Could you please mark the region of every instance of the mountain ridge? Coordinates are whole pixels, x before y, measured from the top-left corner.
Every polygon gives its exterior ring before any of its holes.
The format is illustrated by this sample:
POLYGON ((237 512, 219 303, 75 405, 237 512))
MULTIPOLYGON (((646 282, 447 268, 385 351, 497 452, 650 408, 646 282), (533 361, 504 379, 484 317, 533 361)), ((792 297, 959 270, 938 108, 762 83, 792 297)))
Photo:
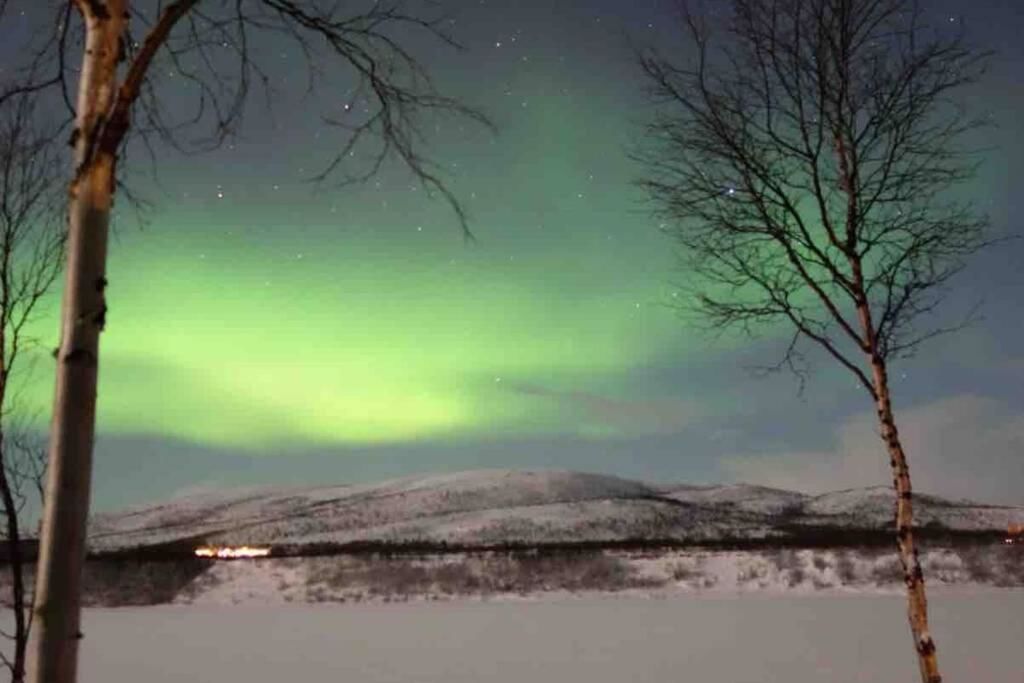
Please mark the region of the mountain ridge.
MULTIPOLYGON (((629 539, 704 542, 727 538, 762 539, 785 535, 795 529, 886 529, 892 523, 892 492, 883 486, 843 490, 816 495, 750 484, 696 485, 677 483, 662 485, 609 475, 563 470, 514 470, 488 469, 408 476, 376 483, 277 487, 256 487, 216 492, 206 491, 128 510, 94 515, 89 524, 89 545, 93 551, 120 550, 199 539, 217 544, 305 545, 359 543, 442 543, 468 546, 508 543, 620 542, 629 539)), ((926 494, 915 494, 917 525, 960 532, 1003 532, 1010 523, 1024 521, 1024 507, 991 505, 946 499, 926 494)))

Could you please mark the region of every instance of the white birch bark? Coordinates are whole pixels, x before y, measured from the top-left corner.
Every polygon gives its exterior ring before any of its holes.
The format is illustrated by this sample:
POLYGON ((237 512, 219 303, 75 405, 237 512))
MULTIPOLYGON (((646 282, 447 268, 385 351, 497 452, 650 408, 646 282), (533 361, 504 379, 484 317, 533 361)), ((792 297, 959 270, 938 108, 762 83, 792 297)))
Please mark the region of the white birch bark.
POLYGON ((125 29, 126 0, 83 0, 77 4, 86 26, 86 42, 79 84, 75 134, 74 177, 69 190, 69 228, 61 329, 47 481, 28 660, 29 683, 73 683, 76 679, 80 621, 82 568, 86 551, 86 527, 90 495, 100 333, 103 329, 105 312, 105 266, 110 215, 114 185, 115 152, 103 144, 105 118, 116 96, 119 41, 125 29))

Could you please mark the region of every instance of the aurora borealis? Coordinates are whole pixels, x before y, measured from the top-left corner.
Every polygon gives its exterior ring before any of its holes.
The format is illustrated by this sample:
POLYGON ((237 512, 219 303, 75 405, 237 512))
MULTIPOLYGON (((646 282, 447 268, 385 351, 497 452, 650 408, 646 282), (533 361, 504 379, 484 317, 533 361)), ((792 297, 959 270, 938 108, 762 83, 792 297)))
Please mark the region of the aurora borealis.
MULTIPOLYGON (((109 259, 110 311, 102 346, 95 504, 102 509, 202 485, 358 480, 429 470, 468 467, 562 467, 674 480, 711 481, 739 478, 809 488, 867 485, 877 472, 854 457, 875 447, 858 421, 871 407, 849 377, 819 361, 803 400, 785 375, 755 380, 744 367, 776 361, 779 338, 708 337, 673 313, 674 249, 645 212, 625 150, 645 114, 642 84, 620 33, 662 41, 673 34, 671 1, 458 2, 454 35, 468 47, 464 54, 426 45, 422 54, 440 89, 483 109, 498 125, 497 136, 456 120, 438 119, 428 149, 469 211, 475 242, 463 242, 453 214, 395 167, 362 186, 340 189, 304 184, 339 139, 319 125, 319 115, 341 101, 329 90, 303 98, 296 57, 268 45, 270 74, 280 82, 272 117, 254 103, 240 141, 211 154, 185 157, 168 150, 153 183, 142 155, 131 156, 129 169, 155 208, 142 228, 121 202, 109 259), (838 466, 800 482, 811 453, 838 466)), ((953 452, 917 455, 925 488, 1024 503, 1024 355, 1020 352, 1024 250, 1018 241, 985 255, 959 282, 951 310, 984 296, 984 322, 922 350, 921 357, 898 367, 897 408, 933 427, 921 444, 966 413, 993 445, 969 478, 953 452)), ((965 17, 972 39, 1002 51, 973 102, 991 110, 1001 127, 984 142, 993 147, 969 192, 991 215, 995 233, 1019 230, 1021 159, 1024 54, 1016 35, 1024 19, 1015 1, 963 3, 932 2, 936 16, 965 17)), ((53 384, 44 348, 25 396, 45 416, 53 384)), ((38 321, 45 348, 56 336, 56 317, 38 321)), ((169 71, 161 87, 179 88, 169 71)))
MULTIPOLYGON (((318 245, 319 236, 283 259, 277 245, 236 260, 230 236, 198 237, 176 250, 173 235, 146 234, 145 255, 128 261, 110 280, 151 283, 111 300, 125 316, 124 336, 108 345, 103 389, 121 387, 103 404, 103 424, 117 432, 158 433, 210 443, 259 449, 297 440, 321 443, 382 443, 427 437, 472 434, 490 430, 559 431, 558 416, 536 411, 514 389, 519 384, 552 384, 554 389, 593 388, 670 349, 671 321, 651 320, 642 308, 650 294, 634 284, 623 291, 589 291, 600 274, 584 269, 565 270, 558 258, 520 256, 525 264, 486 254, 488 247, 464 247, 442 216, 426 236, 408 235, 406 241, 363 235, 318 245), (139 415, 137 397, 146 395, 146 386, 165 387, 146 416, 139 415), (565 296, 552 299, 550 292, 561 290, 565 296)), ((569 429, 598 428, 581 423, 569 429)))

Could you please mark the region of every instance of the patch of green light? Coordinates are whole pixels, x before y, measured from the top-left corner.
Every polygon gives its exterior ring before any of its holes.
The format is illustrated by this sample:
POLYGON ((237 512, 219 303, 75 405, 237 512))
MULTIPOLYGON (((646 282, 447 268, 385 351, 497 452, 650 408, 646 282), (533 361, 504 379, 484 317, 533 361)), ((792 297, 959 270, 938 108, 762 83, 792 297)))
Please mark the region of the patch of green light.
MULTIPOLYGON (((571 270, 557 254, 509 260, 503 252, 464 248, 453 239, 397 247, 371 239, 342 241, 299 255, 262 243, 241 250, 227 238, 184 237, 151 228, 142 234, 125 236, 110 258, 110 314, 102 342, 98 428, 109 433, 166 435, 210 444, 260 449, 291 441, 323 443, 376 443, 501 431, 520 433, 576 433, 592 428, 551 400, 521 394, 514 387, 523 384, 578 392, 669 353, 679 354, 681 327, 669 312, 652 305, 651 282, 601 284, 601 267, 576 264, 571 270)), ((53 376, 42 370, 32 393, 41 407, 48 404, 53 376)))

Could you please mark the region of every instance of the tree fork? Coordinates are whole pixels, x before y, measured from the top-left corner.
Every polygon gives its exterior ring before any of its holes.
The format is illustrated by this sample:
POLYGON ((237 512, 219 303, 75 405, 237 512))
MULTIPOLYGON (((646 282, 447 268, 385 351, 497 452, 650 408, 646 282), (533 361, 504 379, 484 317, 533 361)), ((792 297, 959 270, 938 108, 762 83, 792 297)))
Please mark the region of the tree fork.
MULTIPOLYGON (((913 536, 913 498, 909 467, 899 436, 892 407, 886 362, 879 352, 879 344, 867 295, 861 258, 851 253, 846 254, 853 275, 857 314, 863 333, 863 343, 872 371, 872 392, 881 429, 881 437, 889 454, 896 500, 894 514, 898 551, 907 591, 908 619, 917 654, 922 683, 943 683, 939 671, 935 644, 930 634, 924 578, 913 536)), ((836 140, 842 184, 848 196, 847 231, 848 243, 855 243, 857 215, 853 180, 857 165, 848 163, 841 136, 837 134, 836 140)))

